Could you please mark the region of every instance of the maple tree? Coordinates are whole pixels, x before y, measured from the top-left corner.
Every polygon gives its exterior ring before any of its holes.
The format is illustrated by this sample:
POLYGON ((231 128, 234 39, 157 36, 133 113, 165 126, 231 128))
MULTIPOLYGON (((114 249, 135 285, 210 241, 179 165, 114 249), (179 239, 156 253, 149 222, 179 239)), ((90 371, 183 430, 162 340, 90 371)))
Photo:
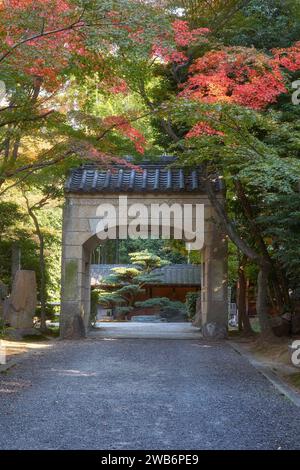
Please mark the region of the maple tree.
POLYGON ((226 48, 220 51, 215 51, 209 52, 202 57, 196 60, 190 68, 190 75, 184 87, 183 95, 206 103, 225 102, 233 103, 259 110, 276 101, 281 93, 286 93, 285 79, 281 70, 279 61, 270 58, 264 54, 256 52, 251 49, 230 48, 226 48))
POLYGON ((60 0, 32 1, 7 0, 1 3, 0 16, 0 39, 1 43, 0 68, 1 78, 6 86, 6 100, 1 108, 0 125, 1 152, 0 157, 0 185, 9 179, 23 178, 32 171, 65 161, 75 156, 107 164, 117 156, 111 151, 115 133, 119 133, 133 143, 135 152, 143 153, 146 142, 141 132, 135 124, 140 119, 135 110, 123 114, 91 118, 87 127, 88 116, 77 109, 76 102, 89 99, 83 95, 85 84, 91 76, 111 94, 127 93, 126 80, 111 65, 116 57, 115 51, 122 48, 122 54, 129 55, 137 43, 139 33, 143 35, 140 54, 150 53, 154 37, 165 28, 157 23, 157 8, 137 2, 113 1, 102 2, 98 1, 88 2, 60 0), (141 31, 141 20, 153 23, 153 30, 141 31), (66 98, 71 85, 77 90, 72 102, 66 98))
MULTIPOLYGON (((285 74, 284 69, 294 72, 300 70, 300 52, 299 43, 287 49, 274 50, 272 57, 252 49, 238 48, 226 48, 220 51, 211 51, 195 61, 189 70, 189 76, 180 93, 182 97, 197 101, 203 104, 221 104, 230 103, 260 111, 277 102, 281 94, 288 93, 287 84, 288 80, 285 74)), ((186 137, 190 138, 205 134, 210 135, 224 135, 224 133, 213 128, 210 123, 201 122, 195 124, 193 128, 187 133, 186 137)), ((204 117, 208 116, 209 121, 209 113, 204 113, 204 117)))
POLYGON ((83 55, 87 52, 84 47, 84 39, 80 31, 84 24, 82 18, 84 11, 74 8, 69 2, 61 0, 31 1, 21 1, 7 0, 2 3, 0 11, 0 33, 2 48, 0 59, 0 65, 7 67, 11 70, 17 71, 25 76, 36 76, 43 79, 43 87, 48 91, 53 91, 59 84, 59 75, 77 55, 83 55))
POLYGON ((193 44, 201 42, 205 42, 208 40, 204 37, 211 31, 207 28, 201 28, 191 29, 187 21, 177 19, 171 23, 172 31, 162 35, 153 45, 152 51, 152 55, 161 59, 166 62, 183 63, 189 60, 186 54, 182 49, 193 44))

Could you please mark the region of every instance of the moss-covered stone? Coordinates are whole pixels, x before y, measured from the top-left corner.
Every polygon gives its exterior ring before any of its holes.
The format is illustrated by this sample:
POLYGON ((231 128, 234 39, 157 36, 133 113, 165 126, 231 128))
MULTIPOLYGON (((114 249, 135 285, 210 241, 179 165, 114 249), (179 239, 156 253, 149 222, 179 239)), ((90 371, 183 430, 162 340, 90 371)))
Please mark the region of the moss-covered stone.
POLYGON ((78 293, 78 285, 77 281, 78 271, 78 260, 74 259, 75 260, 67 260, 65 264, 64 288, 65 292, 65 300, 73 300, 77 299, 78 293))

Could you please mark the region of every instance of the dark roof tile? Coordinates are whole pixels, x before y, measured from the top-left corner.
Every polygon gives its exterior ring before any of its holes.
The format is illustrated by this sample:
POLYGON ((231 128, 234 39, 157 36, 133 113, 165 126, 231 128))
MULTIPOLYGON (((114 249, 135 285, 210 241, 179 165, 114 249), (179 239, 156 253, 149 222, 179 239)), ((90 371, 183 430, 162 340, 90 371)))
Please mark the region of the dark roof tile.
MULTIPOLYGON (((183 168, 177 167, 174 160, 164 158, 157 162, 143 162, 138 165, 141 170, 130 167, 112 166, 111 169, 102 169, 96 165, 84 165, 71 171, 65 185, 65 191, 72 193, 131 192, 179 192, 179 191, 203 193, 204 191, 201 175, 201 167, 187 168, 183 168)), ((216 179, 215 188, 218 192, 221 189, 220 180, 216 179)))

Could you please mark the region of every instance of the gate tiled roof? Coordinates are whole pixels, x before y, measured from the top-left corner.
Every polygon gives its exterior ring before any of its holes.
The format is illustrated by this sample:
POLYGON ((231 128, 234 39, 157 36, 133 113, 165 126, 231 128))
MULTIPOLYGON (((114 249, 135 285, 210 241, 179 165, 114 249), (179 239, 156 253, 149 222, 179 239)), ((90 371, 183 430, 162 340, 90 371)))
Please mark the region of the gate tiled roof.
MULTIPOLYGON (((83 165, 71 171, 65 185, 65 191, 72 193, 103 193, 137 192, 141 193, 150 192, 190 192, 201 193, 205 192, 203 187, 202 178, 201 167, 189 168, 181 168, 176 165, 176 159, 163 157, 159 160, 154 162, 146 161, 138 164, 138 168, 127 166, 116 165, 108 169, 102 169, 93 164, 83 165)), ((220 190, 220 181, 216 178, 215 187, 216 191, 220 190)))

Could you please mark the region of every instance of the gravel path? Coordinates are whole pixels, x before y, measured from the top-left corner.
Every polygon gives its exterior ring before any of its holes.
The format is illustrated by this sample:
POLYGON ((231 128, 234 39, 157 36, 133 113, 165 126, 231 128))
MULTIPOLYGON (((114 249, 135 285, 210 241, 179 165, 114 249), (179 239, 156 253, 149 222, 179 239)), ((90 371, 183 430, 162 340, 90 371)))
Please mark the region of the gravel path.
POLYGON ((225 343, 208 344, 200 340, 134 339, 106 339, 97 336, 81 342, 57 342, 54 348, 28 358, 9 372, 0 376, 0 449, 7 449, 239 449, 300 449, 300 410, 283 396, 243 358, 225 343))

